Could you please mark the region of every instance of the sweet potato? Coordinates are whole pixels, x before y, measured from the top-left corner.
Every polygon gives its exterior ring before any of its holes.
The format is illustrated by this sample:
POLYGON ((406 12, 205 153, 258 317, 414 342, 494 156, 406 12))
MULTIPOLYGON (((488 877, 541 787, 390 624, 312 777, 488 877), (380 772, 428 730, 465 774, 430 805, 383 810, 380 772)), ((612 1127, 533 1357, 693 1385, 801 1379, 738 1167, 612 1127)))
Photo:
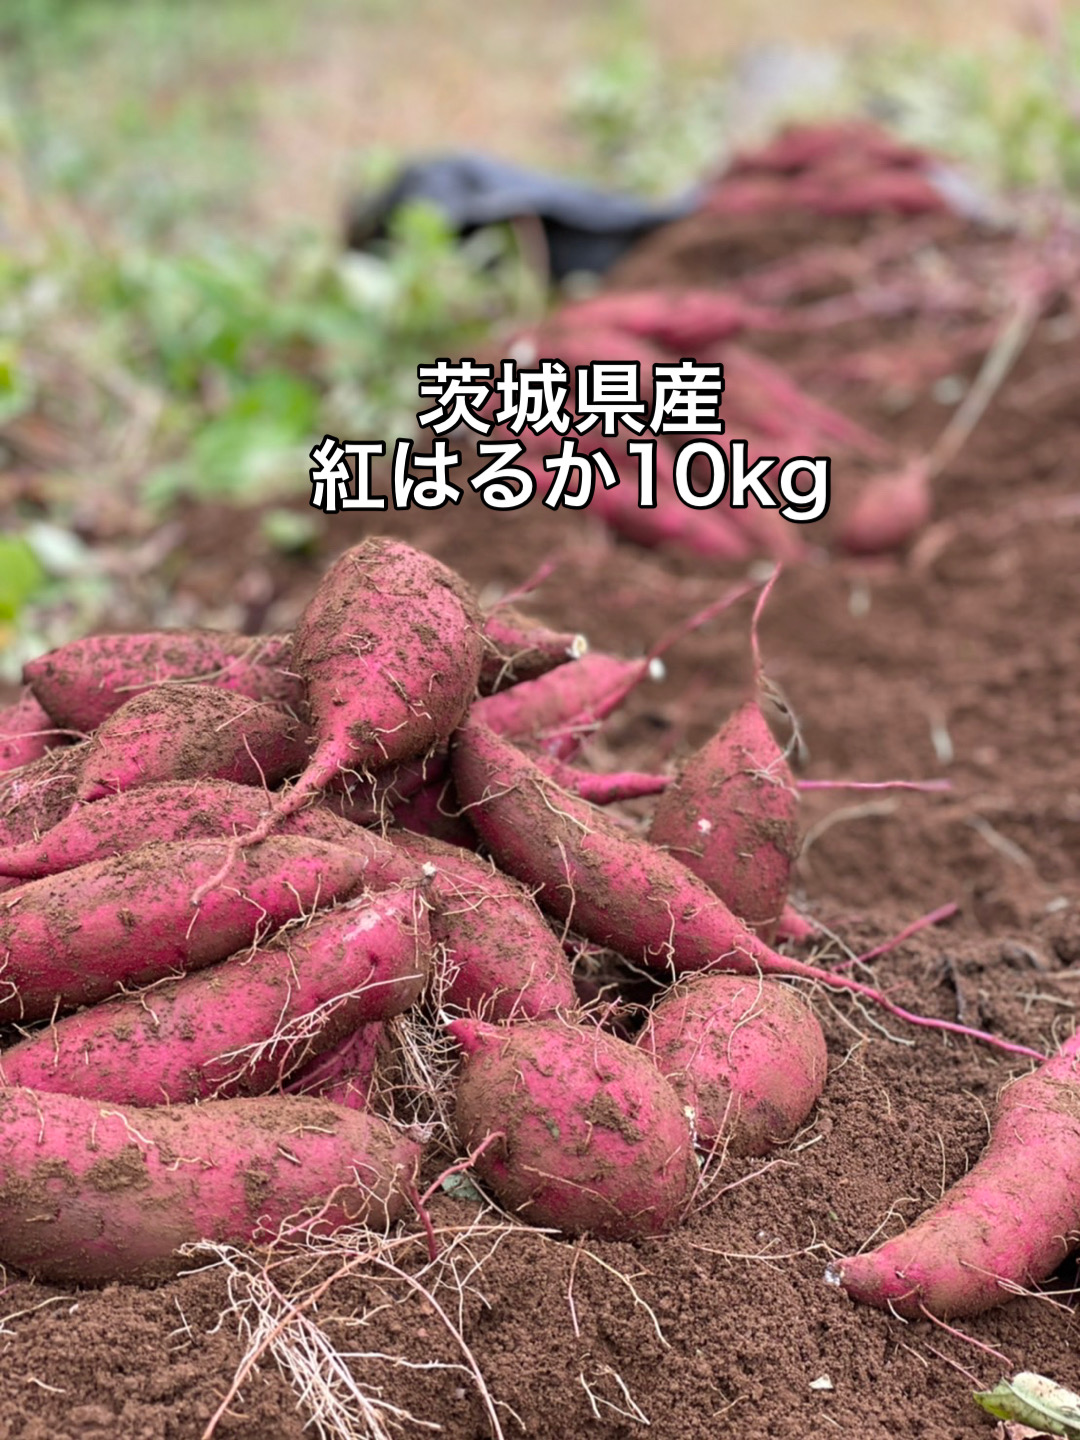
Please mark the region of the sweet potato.
POLYGON ((837 157, 848 158, 853 155, 878 167, 910 168, 927 163, 926 152, 899 140, 882 127, 861 119, 836 122, 789 125, 766 145, 753 147, 736 155, 726 173, 734 175, 758 173, 795 174, 804 170, 818 168, 837 157))
POLYGON ((379 1229, 404 1214, 420 1147, 381 1119, 322 1101, 287 1095, 153 1110, 121 1110, 71 1096, 8 1088, 0 1093, 0 1261, 46 1282, 76 1284, 160 1279, 194 1263, 177 1255, 178 1247, 203 1240, 239 1245, 271 1237, 286 1221, 291 1228, 309 1224, 323 1235, 345 1224, 367 1224, 379 1229))
POLYGON ((918 458, 897 473, 875 477, 865 485, 840 530, 839 544, 851 554, 878 554, 904 546, 929 523, 932 512, 932 495, 926 459, 918 458))
POLYGON ((222 779, 248 785, 273 785, 302 769, 309 755, 304 728, 281 708, 209 686, 168 683, 133 697, 104 721, 88 742, 77 791, 79 800, 90 801, 143 785, 186 779, 222 779))
POLYGON ((712 967, 774 969, 781 959, 730 913, 722 901, 677 860, 642 839, 618 829, 597 810, 560 789, 535 763, 502 738, 471 722, 458 732, 451 757, 459 795, 473 824, 501 869, 536 889, 539 903, 594 943, 614 948, 632 961, 684 971, 712 967))
POLYGON ((619 772, 601 773, 582 770, 543 753, 536 757, 536 763, 563 788, 594 805, 604 805, 661 794, 671 786, 672 777, 642 772, 619 772))
MULTIPOLYGON (((687 508, 673 489, 675 450, 661 439, 655 444, 655 507, 643 509, 639 504, 638 462, 620 445, 596 437, 597 448, 603 448, 619 477, 619 484, 609 489, 597 480, 589 505, 589 513, 599 517, 613 530, 628 541, 649 548, 671 545, 707 559, 723 561, 745 559, 753 552, 734 520, 738 513, 720 508, 702 509, 687 508)), ((562 438, 551 434, 536 436, 524 434, 525 451, 515 463, 531 471, 542 494, 550 483, 551 475, 544 467, 544 458, 558 452, 562 438)), ((509 434, 497 438, 512 440, 519 438, 509 434)), ((581 453, 589 455, 588 442, 581 453)))
POLYGON ((585 635, 554 631, 508 605, 497 605, 485 617, 483 630, 485 646, 479 679, 480 694, 485 695, 531 679, 583 656, 589 650, 585 635))
POLYGON ((557 1020, 496 1027, 470 1019, 453 1021, 447 1028, 466 1052, 455 1100, 455 1128, 462 1145, 471 1151, 493 1132, 503 1132, 475 1161, 475 1172, 508 1210, 535 1224, 555 1227, 571 1235, 586 1232, 613 1239, 627 1239, 669 1231, 684 1217, 694 1195, 698 1179, 688 1116, 675 1092, 643 1052, 594 1028, 573 1026, 557 1020))
MULTIPOLYGON (((255 824, 267 807, 267 797, 261 789, 224 780, 176 781, 141 787, 74 808, 36 840, 0 849, 0 875, 32 879, 130 851, 148 843, 224 837, 255 824)), ((320 805, 298 812, 283 823, 282 832, 347 845, 356 837, 356 826, 320 805)))
MULTIPOLYGON (((666 350, 683 355, 695 355, 701 346, 730 338, 748 328, 776 329, 783 325, 783 317, 722 290, 679 287, 666 290, 635 291, 607 293, 562 307, 559 313, 560 323, 579 328, 615 328, 654 341, 666 350)), ((609 358, 598 353, 596 359, 609 358)))
MULTIPOLYGON (((300 808, 343 773, 367 774, 426 755, 449 736, 464 715, 475 693, 483 652, 482 617, 477 602, 462 578, 432 557, 396 541, 374 537, 343 553, 324 577, 293 632, 293 661, 306 686, 306 709, 315 731, 315 751, 294 785, 260 824, 240 838, 240 843, 257 843, 269 835, 278 820, 300 808)), ((209 878, 193 897, 198 900, 226 877, 231 856, 220 873, 209 878)))
POLYGON ((719 561, 734 561, 748 558, 752 552, 738 520, 741 513, 719 505, 709 509, 688 508, 674 490, 675 448, 658 439, 655 452, 656 506, 643 509, 638 503, 637 462, 625 457, 615 466, 621 478, 617 486, 609 490, 597 484, 589 508, 622 537, 644 547, 674 546, 705 559, 719 561))
POLYGON ((720 898, 675 859, 648 842, 617 828, 594 808, 558 788, 538 766, 506 740, 473 722, 459 729, 451 756, 456 787, 477 831, 502 869, 536 889, 537 901, 593 943, 617 950, 630 960, 678 973, 705 969, 799 977, 860 995, 907 1023, 969 1036, 1009 1053, 1029 1055, 1038 1052, 961 1023, 922 1016, 897 1005, 879 990, 844 976, 779 954, 733 916, 720 898))
POLYGON ((785 756, 773 737, 756 701, 750 700, 740 707, 713 738, 687 760, 676 780, 658 799, 649 834, 651 842, 669 851, 722 898, 731 911, 768 939, 773 934, 787 897, 792 865, 798 852, 797 795, 785 756))
POLYGON ((528 742, 563 760, 575 753, 583 737, 596 728, 651 671, 648 659, 628 660, 592 650, 572 666, 563 667, 473 703, 469 718, 508 738, 528 742))
POLYGON ((463 851, 472 852, 479 847, 479 839, 466 814, 461 811, 451 775, 447 774, 438 780, 427 783, 411 797, 394 805, 390 814, 395 828, 432 840, 446 843, 463 851))
POLYGON ((0 773, 11 771, 42 757, 65 736, 65 732, 59 731, 29 689, 25 688, 17 702, 0 711, 0 773))
POLYGON ((6 847, 34 841, 61 819, 70 809, 74 801, 77 783, 87 742, 69 747, 61 747, 15 770, 0 776, 0 845, 6 847))
POLYGON ((438 948, 436 964, 441 975, 440 1001, 495 1020, 538 1018, 574 1009, 576 1000, 571 973, 561 947, 526 889, 491 866, 450 846, 412 836, 394 836, 395 842, 414 862, 434 864, 436 871, 430 882, 431 936, 438 948))
POLYGON ((1007 1301, 1018 1287, 1032 1287, 1047 1279, 1080 1241, 1080 1034, 1078 1030, 1048 1062, 1006 1086, 999 1096, 988 1145, 979 1160, 911 1228, 873 1250, 831 1263, 825 1275, 856 1300, 892 1310, 903 1317, 918 1318, 924 1309, 941 1318, 970 1316, 1007 1301))
POLYGON ((384 1019, 410 1007, 427 983, 432 945, 424 906, 415 888, 369 895, 317 915, 302 925, 287 925, 272 941, 192 974, 97 1004, 39 1030, 0 1055, 2 1083, 143 1107, 267 1092, 302 1063, 366 1022, 384 1019))
POLYGON ((229 632, 197 629, 94 636, 71 642, 24 665, 24 679, 56 725, 88 734, 132 696, 166 681, 194 681, 293 708, 303 699, 301 684, 290 668, 290 643, 287 636, 250 637, 229 632))
POLYGON ((353 1109, 363 1110, 369 1107, 380 1061, 392 1052, 392 1041, 383 1022, 375 1021, 360 1026, 329 1049, 314 1057, 290 1077, 283 1087, 286 1093, 322 1099, 353 1109))
POLYGON ((228 885, 215 889, 196 912, 191 905, 191 890, 221 864, 231 842, 208 840, 148 845, 124 855, 26 883, 0 898, 0 953, 5 959, 0 996, 0 1020, 32 1021, 49 1017, 56 1009, 92 1003, 123 987, 150 984, 178 970, 198 968, 222 959, 311 908, 349 897, 364 883, 374 883, 387 860, 400 879, 400 856, 377 836, 358 830, 356 842, 348 849, 303 837, 277 837, 271 846, 254 849, 236 860, 228 885))
POLYGON ((762 1155, 791 1138, 804 1122, 823 1091, 828 1059, 824 1035, 814 1012, 796 990, 773 981, 738 976, 700 974, 682 979, 654 1005, 636 1043, 648 1054, 685 1103, 694 1109, 698 1144, 707 1151, 723 1147, 738 1155, 762 1155))
POLYGON ((396 807, 414 796, 427 785, 441 782, 448 772, 448 747, 441 744, 428 754, 389 766, 372 776, 359 776, 354 773, 340 776, 324 791, 324 803, 335 812, 357 825, 381 825, 387 823, 396 807))

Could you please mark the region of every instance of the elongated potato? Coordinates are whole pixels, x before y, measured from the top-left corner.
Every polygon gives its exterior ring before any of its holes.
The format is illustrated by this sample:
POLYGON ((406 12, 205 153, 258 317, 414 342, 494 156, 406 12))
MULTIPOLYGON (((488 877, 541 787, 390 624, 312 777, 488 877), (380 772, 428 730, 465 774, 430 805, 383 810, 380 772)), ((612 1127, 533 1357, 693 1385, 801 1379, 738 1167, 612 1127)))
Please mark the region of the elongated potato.
POLYGON ((216 887, 196 910, 189 901, 193 888, 220 868, 230 843, 210 840, 149 845, 128 854, 26 883, 0 897, 0 1020, 32 1021, 49 1017, 55 1010, 93 1003, 123 987, 145 985, 182 970, 195 969, 225 958, 314 906, 349 897, 366 882, 374 883, 382 860, 388 859, 401 879, 401 856, 378 837, 358 830, 358 842, 351 849, 299 837, 280 837, 237 858, 227 886, 216 887))
MULTIPOLYGON (((149 843, 227 837, 255 823, 268 807, 267 793, 257 787, 224 780, 184 780, 143 786, 73 808, 35 840, 0 848, 0 875, 34 879, 127 852, 149 843)), ((356 838, 356 827, 323 806, 305 808, 283 822, 282 832, 348 845, 356 838)))
POLYGON ((144 785, 184 779, 222 779, 253 786, 275 784, 304 767, 308 752, 305 732, 300 723, 279 707, 208 686, 173 683, 156 687, 134 697, 104 721, 88 742, 78 783, 78 798, 87 802, 144 785))
POLYGON ((1048 1062, 1005 1087, 999 1098, 990 1139, 980 1159, 921 1218, 900 1235, 867 1252, 836 1261, 827 1268, 826 1278, 857 1300, 915 1319, 925 1310, 944 1318, 970 1316, 1005 1302, 1021 1287, 1032 1287, 1047 1279, 1080 1242, 1080 1029, 1048 1062))
POLYGON ((264 1093, 278 1085, 294 1069, 360 1025, 395 1015, 417 1000, 428 978, 431 945, 424 902, 415 888, 373 894, 314 915, 307 923, 287 925, 273 940, 192 974, 88 1007, 30 1035, 0 1055, 0 1082, 142 1107, 264 1093))
POLYGON ((382 1227, 405 1212, 404 1188, 416 1172, 420 1147, 378 1117, 323 1101, 291 1096, 214 1102, 154 1110, 122 1110, 74 1097, 15 1088, 0 1091, 0 1262, 55 1284, 159 1279, 199 1262, 178 1257, 177 1248, 203 1239, 238 1245, 271 1236, 286 1220, 293 1227, 315 1220, 316 1233, 325 1234, 348 1223, 382 1227))
POLYGON ((25 664, 23 677, 56 725, 88 734, 135 695, 168 681, 193 681, 295 708, 304 698, 300 680, 290 670, 290 640, 283 636, 249 636, 206 628, 92 636, 71 642, 25 664))

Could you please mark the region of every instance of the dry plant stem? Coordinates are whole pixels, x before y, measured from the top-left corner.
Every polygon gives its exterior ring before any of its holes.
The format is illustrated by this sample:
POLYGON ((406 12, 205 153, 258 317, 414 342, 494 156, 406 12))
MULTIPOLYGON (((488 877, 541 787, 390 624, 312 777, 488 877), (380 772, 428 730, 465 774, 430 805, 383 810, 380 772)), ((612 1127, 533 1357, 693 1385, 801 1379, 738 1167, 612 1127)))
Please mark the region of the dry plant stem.
POLYGON ((772 590, 780 576, 783 564, 777 563, 770 577, 760 591, 753 610, 750 627, 750 644, 753 661, 755 689, 761 689, 766 683, 763 660, 760 648, 758 631, 760 619, 772 590))
POLYGON ((974 383, 925 458, 927 478, 932 480, 956 457, 977 425, 1029 339, 1042 310, 1046 294, 1045 280, 1040 274, 1033 284, 1030 280, 1017 295, 1012 310, 987 353, 974 383))
POLYGON ((863 954, 841 962, 834 967, 835 971, 843 970, 857 964, 865 964, 892 951, 909 938, 925 929, 941 923, 959 913, 960 906, 954 902, 949 902, 914 921, 895 936, 863 954))

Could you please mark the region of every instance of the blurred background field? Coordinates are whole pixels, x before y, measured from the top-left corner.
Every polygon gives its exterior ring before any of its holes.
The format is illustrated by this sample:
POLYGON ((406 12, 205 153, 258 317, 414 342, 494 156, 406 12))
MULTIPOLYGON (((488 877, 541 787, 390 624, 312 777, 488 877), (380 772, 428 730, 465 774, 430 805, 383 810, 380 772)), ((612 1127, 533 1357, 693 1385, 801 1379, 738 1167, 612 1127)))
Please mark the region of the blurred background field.
POLYGON ((274 0, 15 0, 0 17, 0 679, 13 680, 25 656, 102 623, 238 623, 237 601, 210 615, 179 587, 187 530, 176 518, 201 505, 238 506, 236 520, 271 557, 302 557, 320 542, 322 518, 308 508, 307 450, 322 433, 389 439, 413 427, 417 361, 479 340, 491 327, 537 315, 551 299, 505 226, 456 244, 437 214, 419 205, 403 213, 380 255, 347 253, 341 239, 347 197, 384 181, 405 157, 468 148, 657 199, 677 193, 788 117, 866 112, 947 155, 987 191, 1031 189, 1069 197, 1080 188, 1080 106, 1073 82, 1080 39, 1076 9, 1049 3, 753 3, 537 3, 318 0, 300 5, 274 0))

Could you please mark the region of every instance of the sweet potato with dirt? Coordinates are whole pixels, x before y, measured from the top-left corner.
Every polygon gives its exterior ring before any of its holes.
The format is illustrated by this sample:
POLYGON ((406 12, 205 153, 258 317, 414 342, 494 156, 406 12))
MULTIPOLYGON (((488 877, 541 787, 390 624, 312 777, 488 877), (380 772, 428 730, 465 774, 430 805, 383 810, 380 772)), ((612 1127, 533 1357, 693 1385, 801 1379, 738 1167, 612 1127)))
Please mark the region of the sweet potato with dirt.
POLYGON ((31 690, 27 686, 16 702, 0 710, 0 773, 9 772, 40 758, 63 739, 69 738, 68 732, 58 730, 51 718, 37 701, 31 690))
POLYGON ((679 1223, 691 1204, 699 1180, 688 1116, 676 1093, 643 1052, 599 1030, 552 1020, 496 1026, 465 1018, 447 1026, 466 1054, 456 1090, 454 1125, 461 1144, 470 1152, 494 1132, 503 1132, 476 1158, 475 1174, 490 1187, 504 1208, 533 1224, 620 1240, 666 1232, 679 1223))
POLYGON ((418 998, 428 980, 431 944, 425 905, 415 887, 366 896, 286 926, 271 940, 195 973, 91 1006, 37 1031, 0 1054, 1 1082, 139 1107, 262 1094, 279 1085, 289 1073, 360 1025, 399 1014, 418 998))
POLYGON ((925 1310, 941 1318, 967 1317, 1006 1302, 1020 1287, 1031 1288, 1046 1280, 1080 1242, 1080 1029, 1048 1062, 1006 1086, 1000 1093, 987 1146, 978 1161, 924 1215, 901 1234, 874 1249, 830 1264, 825 1276, 855 1299, 915 1320, 925 1310))
POLYGON ((619 951, 626 959, 677 974, 701 970, 799 977, 860 996, 910 1024, 966 1035, 1009 1053, 1029 1055, 1038 1052, 962 1023, 919 1015, 898 1005, 881 991, 849 977, 780 955, 737 919, 718 896, 673 857, 608 821, 597 809, 562 790, 526 755, 482 726, 470 723, 457 732, 451 761, 459 796, 477 831, 501 868, 530 886, 541 905, 594 944, 619 951))
POLYGON ((601 806, 661 794, 672 785, 672 777, 644 772, 589 772, 542 753, 535 757, 537 764, 562 788, 592 804, 601 806))
POLYGON ((355 1223, 381 1228, 406 1213, 408 1188, 419 1163, 419 1145, 377 1117, 321 1101, 285 1095, 148 1110, 121 1110, 72 1096, 9 1088, 0 1092, 0 1262, 48 1283, 74 1284, 157 1280, 200 1263, 177 1255, 178 1247, 204 1240, 239 1245, 270 1239, 287 1222, 290 1229, 310 1225, 318 1235, 355 1223))
POLYGON ((88 734, 135 695, 168 681, 186 681, 210 685, 255 699, 294 708, 303 700, 302 686, 292 670, 288 636, 253 636, 203 629, 92 636, 69 643, 25 664, 23 677, 56 726, 88 734))
POLYGON ((412 796, 395 804, 391 811, 392 826, 397 829, 439 842, 443 842, 466 852, 475 852, 479 846, 479 839, 467 816, 461 811, 452 777, 449 773, 436 781, 428 782, 412 796))
POLYGON ((560 322, 576 328, 612 327, 655 342, 665 349, 683 355, 695 355, 701 346, 729 339, 748 328, 769 329, 783 328, 784 318, 775 311, 754 305, 738 296, 718 289, 678 288, 605 293, 562 307, 559 312, 560 322))
POLYGON ((628 660, 591 650, 572 666, 563 667, 475 702, 469 713, 471 719, 508 738, 527 742, 563 760, 576 752, 583 738, 592 732, 651 671, 649 659, 628 660))
POLYGON ((756 700, 744 703, 712 738, 686 761, 675 780, 659 797, 648 834, 652 843, 668 851, 719 895, 732 912, 768 939, 774 934, 788 894, 791 869, 798 852, 797 791, 784 754, 773 737, 756 700))
POLYGON ((78 778, 88 741, 77 745, 55 749, 16 770, 0 776, 0 845, 6 847, 35 841, 67 814, 74 802, 78 778))
POLYGON ((213 687, 172 683, 160 685, 131 699, 103 722, 87 743, 77 791, 78 799, 89 802, 140 786, 175 780, 222 779, 242 784, 272 786, 303 768, 309 753, 304 726, 281 708, 213 687))
MULTIPOLYGON (((429 555, 390 539, 371 538, 343 553, 326 574, 293 631, 293 662, 306 687, 305 712, 314 727, 314 751, 301 775, 264 820, 240 839, 253 845, 266 837, 281 818, 297 810, 343 775, 365 775, 428 755, 455 730, 475 694, 483 653, 482 616, 476 599, 461 577, 429 555)), ((228 866, 206 885, 221 884, 228 866)))
POLYGON ((571 972, 560 943, 525 888, 487 863, 439 841, 391 832, 391 837, 410 860, 435 866, 429 889, 431 903, 430 928, 436 951, 437 990, 440 1003, 465 1009, 491 1020, 540 1018, 575 1009, 576 999, 571 972))
MULTIPOLYGON (((38 839, 0 849, 0 875, 32 879, 124 853, 152 842, 226 837, 255 824, 267 808, 267 797, 261 789, 224 780, 183 780, 139 787, 71 809, 38 839)), ((356 826, 321 806, 308 808, 288 818, 281 827, 284 834, 301 835, 348 846, 356 836, 356 826)))
POLYGON ((816 1014, 796 990, 775 981, 731 975, 696 975, 684 978, 656 1002, 635 1043, 647 1053, 686 1104, 694 1109, 698 1145, 706 1151, 727 1147, 735 1155, 762 1155, 791 1138, 805 1121, 822 1093, 827 1071, 826 1041, 816 1014))
POLYGON ((594 943, 616 949, 629 960, 678 971, 714 968, 773 970, 785 962, 732 915, 721 899, 681 863, 646 841, 617 828, 596 809, 559 788, 538 765, 501 737, 472 722, 458 731, 452 753, 454 779, 469 818, 500 868, 536 890, 541 905, 594 943))
POLYGON ((375 1021, 360 1026, 329 1049, 314 1057, 290 1077, 283 1087, 286 1093, 320 1098, 351 1109, 367 1109, 372 1098, 380 1062, 393 1052, 393 1042, 383 1022, 375 1021))
POLYGON ((302 792, 320 791, 334 775, 350 770, 373 773, 393 763, 420 757, 452 732, 465 713, 476 689, 483 649, 482 618, 471 591, 457 574, 430 556, 397 541, 375 537, 345 552, 327 572, 293 632, 293 660, 306 685, 307 701, 316 733, 316 750, 296 789, 302 792))
POLYGON ((390 821, 396 808, 411 799, 427 786, 440 783, 448 773, 448 746, 440 745, 428 754, 390 766, 371 776, 360 776, 354 773, 338 777, 324 792, 324 805, 356 825, 384 825, 390 821))
POLYGON ((554 631, 509 605, 498 605, 486 614, 483 629, 485 646, 479 679, 479 690, 482 695, 491 694, 540 675, 582 657, 589 650, 585 635, 554 631))
POLYGON ((193 888, 219 868, 232 842, 207 840, 148 845, 127 854, 26 883, 0 897, 0 953, 5 960, 0 991, 0 1022, 44 1020, 59 1009, 94 1003, 121 988, 150 984, 170 974, 214 963, 265 937, 270 931, 317 906, 348 898, 365 883, 374 885, 387 862, 400 879, 400 855, 377 836, 360 830, 349 849, 303 837, 279 837, 236 858, 227 885, 216 887, 196 910, 190 905, 193 888))

